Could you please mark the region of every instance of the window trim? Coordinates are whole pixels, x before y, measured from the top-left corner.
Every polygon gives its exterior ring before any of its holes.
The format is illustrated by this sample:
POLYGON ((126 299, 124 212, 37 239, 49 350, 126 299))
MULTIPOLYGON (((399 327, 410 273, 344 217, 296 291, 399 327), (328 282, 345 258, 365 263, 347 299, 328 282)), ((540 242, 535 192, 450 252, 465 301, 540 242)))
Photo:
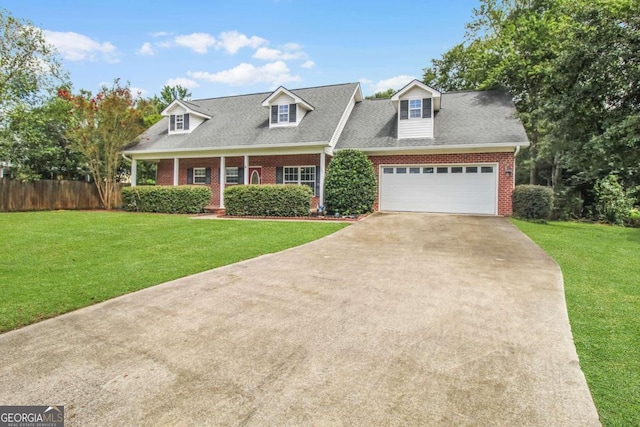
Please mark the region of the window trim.
POLYGON ((408 110, 408 118, 409 120, 414 119, 422 119, 422 102, 423 102, 422 98, 418 99, 409 99, 408 110), (418 107, 413 106, 415 107, 412 108, 412 103, 415 103, 413 102, 418 102, 418 107), (412 112, 416 112, 417 110, 417 116, 413 116, 412 112))
POLYGON ((280 124, 291 123, 289 122, 290 112, 290 108, 289 104, 278 104, 278 122, 276 123, 280 124), (286 107, 286 112, 282 111, 283 107, 286 107), (286 119, 283 119, 284 115, 286 115, 286 119))
POLYGON ((191 170, 193 170, 193 184, 196 185, 205 185, 207 184, 206 179, 206 167, 195 167, 191 170), (203 176, 197 176, 197 172, 201 172, 203 176), (202 182, 197 182, 197 178, 202 180, 202 182))
POLYGON ((239 167, 225 167, 225 185, 235 185, 239 184, 239 167), (234 176, 229 174, 230 169, 231 170, 235 170, 236 174, 235 174, 235 182, 230 182, 229 180, 230 176, 232 179, 234 176))
POLYGON ((282 181, 283 185, 305 185, 309 186, 312 190, 314 198, 317 194, 316 193, 317 165, 304 165, 302 166, 283 166, 282 173, 282 181), (302 168, 311 168, 313 172, 313 180, 302 180, 302 168), (295 181, 286 179, 287 173, 287 169, 297 169, 297 180, 295 181), (306 184, 313 184, 310 186, 306 184))

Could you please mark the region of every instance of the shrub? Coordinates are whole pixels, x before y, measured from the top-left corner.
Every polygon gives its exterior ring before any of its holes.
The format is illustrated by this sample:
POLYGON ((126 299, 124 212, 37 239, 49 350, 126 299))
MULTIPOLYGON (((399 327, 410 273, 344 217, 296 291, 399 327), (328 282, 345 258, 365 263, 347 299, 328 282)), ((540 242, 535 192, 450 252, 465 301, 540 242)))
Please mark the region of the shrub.
POLYGON ((552 211, 554 198, 552 189, 548 187, 533 185, 520 185, 515 187, 512 196, 513 215, 520 218, 528 220, 540 220, 544 221, 549 219, 552 211))
POLYGON ((122 194, 123 208, 128 211, 167 213, 192 214, 202 212, 205 206, 209 204, 211 197, 211 189, 207 186, 197 186, 147 186, 125 187, 122 190, 122 194))
POLYGON ((308 186, 302 185, 236 185, 225 189, 225 207, 227 215, 236 216, 273 216, 292 217, 309 216, 312 191, 308 186))
POLYGON ((373 165, 364 153, 358 150, 340 150, 334 157, 328 166, 325 182, 325 200, 327 212, 331 214, 338 212, 343 215, 354 215, 372 212, 377 192, 377 182, 373 165))
POLYGON ((640 209, 635 208, 637 209, 632 209, 630 212, 628 222, 629 220, 629 225, 633 227, 640 227, 640 209))
POLYGON ((628 219, 633 206, 631 198, 627 195, 623 187, 618 181, 618 177, 612 174, 597 181, 594 187, 594 191, 596 196, 596 212, 598 219, 611 224, 623 225, 628 219))

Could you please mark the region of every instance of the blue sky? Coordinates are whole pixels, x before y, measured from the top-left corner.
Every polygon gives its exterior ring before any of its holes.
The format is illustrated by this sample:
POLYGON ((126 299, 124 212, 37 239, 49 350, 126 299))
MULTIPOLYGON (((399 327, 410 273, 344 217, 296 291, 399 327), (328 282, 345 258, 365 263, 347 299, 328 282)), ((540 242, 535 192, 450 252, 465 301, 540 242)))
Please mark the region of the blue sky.
POLYGON ((424 67, 463 38, 465 23, 471 19, 473 8, 478 6, 478 0, 463 0, 410 2, 406 1, 262 0, 172 2, 161 0, 150 2, 114 0, 3 0, 3 7, 16 17, 27 19, 43 29, 48 40, 58 48, 75 90, 82 89, 97 91, 101 85, 120 77, 145 96, 153 96, 166 84, 181 84, 190 88, 194 99, 269 91, 281 85, 291 89, 321 85, 360 81, 365 95, 389 88, 399 89, 412 77, 420 78, 424 67))

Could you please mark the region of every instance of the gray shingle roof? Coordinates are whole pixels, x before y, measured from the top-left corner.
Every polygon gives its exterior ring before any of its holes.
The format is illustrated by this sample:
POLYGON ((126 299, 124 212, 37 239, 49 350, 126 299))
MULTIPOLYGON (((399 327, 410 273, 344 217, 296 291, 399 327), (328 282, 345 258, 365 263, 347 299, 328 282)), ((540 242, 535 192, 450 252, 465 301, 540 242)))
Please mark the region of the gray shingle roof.
POLYGON ((513 143, 528 144, 528 139, 523 126, 516 116, 516 109, 509 95, 502 90, 443 93, 441 109, 434 117, 434 138, 408 139, 397 140, 397 112, 390 99, 378 100, 365 100, 356 104, 335 149, 348 148, 369 149, 380 148, 429 147, 441 146, 464 145, 513 143))
POLYGON ((188 106, 193 106, 193 110, 213 116, 188 134, 168 135, 168 117, 164 118, 147 130, 137 142, 127 147, 125 151, 134 151, 179 150, 234 147, 240 146, 265 147, 291 143, 317 142, 330 140, 348 103, 359 83, 344 84, 293 90, 291 91, 315 107, 314 111, 308 112, 297 127, 284 127, 269 129, 269 110, 261 106, 262 101, 270 94, 266 93, 188 101, 188 106))

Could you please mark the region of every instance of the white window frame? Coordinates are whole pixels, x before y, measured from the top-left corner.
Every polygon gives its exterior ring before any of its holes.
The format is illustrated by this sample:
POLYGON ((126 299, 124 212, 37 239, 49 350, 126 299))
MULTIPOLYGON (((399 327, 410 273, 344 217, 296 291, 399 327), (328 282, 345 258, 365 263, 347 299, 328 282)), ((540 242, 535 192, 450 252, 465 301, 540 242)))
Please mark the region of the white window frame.
POLYGON ((178 132, 184 131, 184 114, 176 114, 175 117, 175 131, 178 132))
POLYGON ((289 104, 278 104, 278 123, 289 123, 289 117, 290 113, 289 108, 289 104))
POLYGON ((283 184, 305 185, 309 186, 312 190, 314 196, 316 196, 316 165, 307 165, 305 166, 283 166, 283 184), (303 180, 302 177, 304 168, 311 168, 312 180, 307 179, 303 180), (287 180, 287 169, 292 169, 296 171, 295 175, 296 179, 291 179, 287 180))
POLYGON ((411 119, 421 119, 422 117, 422 99, 409 99, 408 112, 408 118, 411 119), (416 103, 417 101, 418 105, 416 108, 415 104, 412 108, 412 103, 416 103), (413 115, 414 112, 418 112, 416 116, 413 115))
POLYGON ((193 168, 193 184, 201 185, 202 184, 206 184, 206 168, 202 167, 197 167, 199 168, 193 168))
POLYGON ((230 184, 232 185, 239 184, 239 168, 237 167, 226 167, 225 170, 225 184, 230 184), (235 170, 235 174, 231 174, 229 173, 235 170))

